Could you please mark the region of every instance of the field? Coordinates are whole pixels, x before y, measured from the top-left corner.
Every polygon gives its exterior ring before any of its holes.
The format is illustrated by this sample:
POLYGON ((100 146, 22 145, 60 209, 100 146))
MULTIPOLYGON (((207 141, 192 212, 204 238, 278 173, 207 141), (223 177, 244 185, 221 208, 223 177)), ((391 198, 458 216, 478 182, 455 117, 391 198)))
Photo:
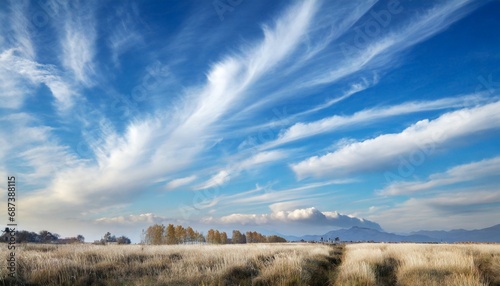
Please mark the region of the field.
MULTIPOLYGON (((90 245, 86 244, 66 245, 38 245, 32 244, 22 245, 17 251, 18 281, 7 281, 6 259, 2 259, 0 265, 1 285, 500 285, 500 245, 487 245, 465 244, 461 245, 429 244, 352 244, 344 245, 300 244, 285 243, 279 244, 199 245, 154 246, 130 245, 90 245)), ((7 247, 1 247, 0 256, 7 257, 7 247)))

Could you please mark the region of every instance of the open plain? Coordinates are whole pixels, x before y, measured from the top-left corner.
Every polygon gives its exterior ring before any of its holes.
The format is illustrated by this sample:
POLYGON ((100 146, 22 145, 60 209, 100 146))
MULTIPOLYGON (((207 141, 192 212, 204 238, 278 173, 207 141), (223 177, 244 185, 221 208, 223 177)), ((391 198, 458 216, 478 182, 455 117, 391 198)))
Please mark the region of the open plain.
MULTIPOLYGON (((5 259, 2 259, 0 274, 2 278, 0 285, 446 285, 500 285, 500 245, 493 244, 346 244, 331 245, 310 243, 282 243, 273 244, 201 245, 97 245, 83 244, 65 245, 25 244, 19 247, 16 255, 18 259, 17 280, 8 280, 5 259)), ((4 246, 0 252, 3 257, 7 257, 7 250, 4 246)))

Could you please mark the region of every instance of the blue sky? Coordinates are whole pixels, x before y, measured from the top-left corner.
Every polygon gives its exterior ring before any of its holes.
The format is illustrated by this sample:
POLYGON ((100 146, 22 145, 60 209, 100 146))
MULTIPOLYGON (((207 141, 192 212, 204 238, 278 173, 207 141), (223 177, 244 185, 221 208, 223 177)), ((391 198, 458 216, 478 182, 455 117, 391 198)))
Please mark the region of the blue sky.
MULTIPOLYGON (((105 231, 127 235, 137 241, 141 230, 155 223, 187 224, 204 231, 212 227, 228 231, 238 229, 298 235, 354 226, 374 227, 394 232, 407 232, 422 229, 482 228, 500 223, 500 148, 500 71, 499 2, 489 1, 239 1, 48 1, 3 1, 0 10, 0 138, 1 178, 16 175, 18 187, 18 221, 22 229, 35 230, 48 229, 67 237, 81 233, 91 240, 100 238, 105 231)), ((6 178, 1 191, 6 202, 6 178)))

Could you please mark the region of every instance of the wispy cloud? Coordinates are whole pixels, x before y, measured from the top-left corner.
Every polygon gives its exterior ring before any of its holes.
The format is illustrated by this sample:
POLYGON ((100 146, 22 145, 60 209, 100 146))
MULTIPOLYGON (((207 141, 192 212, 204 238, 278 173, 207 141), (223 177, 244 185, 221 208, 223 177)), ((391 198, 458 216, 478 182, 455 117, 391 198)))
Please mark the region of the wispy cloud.
POLYGON ((16 50, 10 49, 0 54, 0 68, 16 73, 20 76, 27 79, 32 83, 36 85, 43 83, 50 89, 57 102, 57 107, 62 111, 66 110, 72 106, 75 95, 68 83, 63 80, 61 76, 58 75, 58 71, 53 66, 40 64, 18 56, 16 54, 16 50))
POLYGON ((190 176, 181 178, 175 179, 167 183, 165 187, 168 190, 172 190, 188 184, 194 181, 198 177, 195 175, 190 176))
POLYGON ((9 20, 13 33, 11 40, 15 42, 11 43, 15 46, 3 47, 7 49, 12 48, 16 48, 25 57, 31 60, 35 59, 35 49, 31 40, 31 36, 30 31, 31 25, 30 20, 26 16, 28 13, 28 2, 18 1, 10 1, 9 6, 12 11, 10 21, 9 20))
MULTIPOLYGON (((316 13, 304 35, 302 43, 280 68, 280 73, 274 75, 271 82, 269 79, 263 79, 268 95, 260 98, 239 112, 236 116, 245 116, 275 102, 292 97, 309 94, 303 90, 310 87, 303 84, 304 78, 308 78, 308 74, 313 74, 317 75, 315 70, 319 68, 326 62, 330 62, 329 60, 325 61, 325 54, 322 53, 352 28, 354 24, 358 21, 372 8, 376 1, 350 1, 349 3, 331 2, 323 1, 317 5, 321 13, 316 13), (287 81, 288 85, 283 85, 277 86, 276 83, 283 80, 287 81), (307 74, 303 72, 307 70, 307 74)), ((337 58, 331 56, 331 60, 335 62, 337 58)))
POLYGON ((115 26, 111 33, 108 40, 108 44, 112 54, 112 59, 116 66, 119 66, 120 61, 120 56, 128 51, 138 45, 143 44, 143 38, 137 29, 138 28, 136 23, 140 22, 140 18, 138 8, 132 3, 127 3, 122 7, 118 8, 115 16, 108 20, 108 25, 115 26))
POLYGON ((76 81, 88 86, 93 85, 93 78, 96 73, 94 61, 95 54, 96 28, 93 7, 90 3, 79 5, 76 7, 70 7, 72 3, 63 6, 61 16, 63 20, 60 32, 63 38, 61 42, 62 48, 62 63, 73 75, 76 81))
POLYGON ((287 153, 281 150, 275 150, 271 151, 266 151, 258 153, 246 159, 242 159, 234 158, 231 159, 232 163, 225 168, 225 170, 220 171, 215 175, 205 182, 196 187, 195 186, 195 190, 199 190, 208 188, 216 186, 221 186, 240 174, 241 172, 252 169, 256 167, 278 161, 286 157, 287 153))
POLYGON ((354 180, 344 179, 342 180, 333 180, 311 183, 292 188, 277 190, 272 188, 272 186, 261 186, 257 185, 254 189, 231 195, 224 195, 219 197, 218 205, 222 207, 227 206, 241 205, 253 208, 256 206, 275 206, 271 208, 276 211, 279 206, 283 211, 282 207, 286 206, 290 206, 290 202, 297 202, 301 201, 301 207, 307 200, 312 204, 316 203, 326 196, 332 196, 337 192, 330 190, 327 192, 319 192, 318 190, 323 187, 333 185, 347 184, 354 180))
POLYGON ((336 115, 328 117, 309 123, 296 123, 282 132, 276 140, 268 142, 259 147, 264 149, 275 147, 293 141, 310 137, 319 134, 330 132, 337 129, 377 122, 379 120, 413 113, 452 108, 457 108, 471 106, 475 105, 488 99, 480 94, 445 98, 431 101, 407 102, 398 105, 378 107, 360 111, 350 116, 342 116, 336 115))
MULTIPOLYGON (((356 49, 352 49, 351 53, 348 58, 331 68, 323 68, 319 72, 312 75, 312 79, 304 82, 303 85, 308 86, 331 83, 361 70, 365 70, 386 68, 395 63, 394 58, 402 51, 421 42, 442 31, 458 20, 465 16, 473 10, 470 6, 471 1, 465 0, 458 1, 449 1, 443 4, 439 4, 426 12, 410 20, 410 22, 400 30, 388 32, 386 36, 378 37, 374 38, 363 47, 356 49)), ((346 55, 338 53, 338 57, 343 57, 346 55)))
MULTIPOLYGON (((488 141, 498 129, 500 104, 493 88, 486 87, 488 93, 473 94, 469 83, 477 77, 479 63, 452 75, 447 57, 439 57, 446 74, 438 82, 426 72, 438 54, 418 44, 442 32, 459 35, 449 27, 483 3, 460 0, 426 4, 399 3, 399 10, 362 42, 346 52, 343 47, 351 42, 388 5, 377 1, 295 1, 283 4, 246 3, 223 23, 204 9, 211 4, 121 3, 49 0, 40 2, 11 1, 0 7, 0 142, 0 174, 16 173, 26 184, 20 216, 34 226, 49 222, 53 225, 69 221, 103 230, 116 226, 131 229, 148 224, 175 220, 177 203, 197 210, 197 218, 210 214, 213 222, 229 228, 231 224, 246 223, 265 228, 265 221, 277 225, 309 222, 318 227, 367 225, 363 220, 334 212, 321 212, 311 206, 327 209, 326 204, 342 204, 348 196, 356 197, 357 210, 373 206, 369 214, 375 216, 403 198, 390 195, 437 195, 442 190, 476 183, 482 174, 494 175, 497 155, 494 148, 486 149, 483 158, 493 158, 451 168, 448 160, 439 161, 439 169, 445 171, 421 180, 391 183, 378 197, 372 190, 384 188, 379 182, 372 185, 366 172, 385 170, 403 156, 429 147, 450 150, 457 141, 480 132, 488 141), (410 66, 403 66, 405 51, 418 50, 410 66), (148 204, 158 198, 165 198, 165 208, 154 214, 156 204, 148 204), (414 86, 400 78, 416 76, 421 86, 414 86), (46 20, 43 27, 34 27, 35 20, 46 20), (361 199, 371 200, 368 207, 361 199), (175 13, 175 18, 162 13, 175 13)), ((415 204, 443 211, 442 201, 428 197, 415 204)), ((460 49, 453 52, 476 64, 476 59, 465 58, 478 48, 471 44, 471 51, 460 49)), ((438 38, 430 44, 447 48, 438 38)), ((351 205, 341 211, 352 214, 351 205)))
POLYGON ((222 170, 220 171, 214 175, 208 180, 199 185, 194 188, 196 190, 200 190, 209 188, 213 187, 217 187, 221 186, 227 182, 231 179, 230 173, 226 170, 222 170))
POLYGON ((388 230, 410 231, 421 229, 431 229, 447 230, 459 228, 471 228, 475 229, 498 224, 498 218, 500 215, 500 192, 495 188, 491 189, 478 187, 475 187, 468 190, 457 190, 423 198, 411 198, 390 208, 386 208, 367 217, 380 223, 388 230))
MULTIPOLYGON (((137 191, 144 181, 178 171, 186 166, 209 144, 211 125, 239 101, 250 84, 260 77, 293 50, 300 41, 303 33, 314 13, 314 2, 310 1, 293 6, 277 20, 274 25, 264 27, 264 39, 251 47, 242 50, 240 55, 227 57, 213 65, 207 76, 207 83, 199 87, 188 90, 185 95, 188 99, 184 108, 169 114, 158 114, 133 121, 127 126, 123 135, 112 133, 107 135, 102 142, 93 148, 96 158, 96 164, 87 164, 83 167, 70 168, 57 174, 50 185, 26 198, 25 205, 33 207, 44 202, 47 208, 56 208, 63 212, 72 212, 76 209, 88 208, 88 203, 97 193, 106 194, 100 197, 99 206, 119 204, 137 191), (65 210, 59 209, 60 202, 65 202, 65 210), (165 164, 165 162, 176 162, 175 166, 165 164)), ((92 68, 93 50, 93 30, 86 34, 87 29, 93 29, 92 25, 85 29, 82 15, 75 15, 76 19, 68 22, 65 32, 67 36, 62 44, 67 48, 64 57, 66 65, 83 81, 87 81, 92 68), (70 30, 74 32, 74 36, 69 35, 70 30), (75 45, 81 41, 82 46, 75 45)), ((262 162, 263 157, 255 157, 253 161, 245 162, 248 166, 262 162)), ((221 171, 220 176, 224 181, 228 174, 221 171)))
POLYGON ((372 139, 348 144, 335 151, 322 156, 314 156, 290 166, 300 180, 310 176, 319 177, 336 177, 349 174, 377 170, 392 164, 397 161, 398 156, 430 146, 440 147, 446 142, 484 130, 494 129, 500 127, 500 116, 496 110, 500 107, 500 101, 481 106, 447 113, 434 120, 422 120, 407 128, 400 133, 382 135, 372 139))
POLYGON ((104 217, 94 220, 98 223, 111 224, 130 224, 145 223, 152 224, 164 222, 167 218, 159 216, 152 214, 154 213, 143 213, 145 214, 133 215, 124 216, 110 217, 104 217))
POLYGON ((491 178, 497 182, 500 180, 500 156, 480 161, 456 166, 443 173, 432 174, 426 181, 394 182, 389 185, 378 193, 382 195, 407 195, 419 192, 432 190, 443 186, 452 185, 459 183, 479 180, 487 178, 491 178))

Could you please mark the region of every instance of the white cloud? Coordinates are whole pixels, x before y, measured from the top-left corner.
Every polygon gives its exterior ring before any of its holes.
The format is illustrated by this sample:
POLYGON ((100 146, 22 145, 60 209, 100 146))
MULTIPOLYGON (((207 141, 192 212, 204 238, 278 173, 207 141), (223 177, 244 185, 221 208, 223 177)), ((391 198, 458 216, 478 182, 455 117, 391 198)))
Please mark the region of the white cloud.
POLYGON ((27 88, 23 86, 23 83, 19 76, 14 76, 9 72, 0 68, 0 77, 3 79, 0 82, 0 100, 2 104, 0 108, 9 109, 17 109, 21 107, 24 101, 24 98, 27 93, 27 88))
POLYGON ((166 220, 166 218, 152 214, 153 213, 144 213, 146 214, 134 215, 123 216, 111 217, 104 217, 94 220, 98 223, 113 224, 131 224, 144 223, 153 224, 160 223, 166 220))
POLYGON ((337 212, 322 212, 313 207, 309 208, 301 209, 296 209, 288 211, 283 210, 275 211, 269 214, 233 214, 216 219, 212 219, 210 220, 224 224, 238 225, 267 225, 271 226, 277 224, 288 224, 292 225, 297 224, 320 225, 328 227, 347 228, 355 226, 372 228, 377 229, 381 229, 377 223, 363 219, 341 214, 337 212))
POLYGON ((377 37, 368 42, 365 47, 356 48, 352 48, 351 55, 339 64, 334 66, 334 68, 328 67, 319 70, 319 73, 314 73, 312 79, 303 84, 309 86, 331 83, 361 70, 377 68, 386 68, 395 62, 394 57, 403 50, 421 42, 442 31, 458 20, 468 14, 472 9, 468 4, 472 1, 459 0, 457 1, 450 1, 442 5, 438 5, 417 17, 399 31, 387 33, 385 37, 377 37))
POLYGON ((241 170, 248 169, 262 164, 271 162, 279 160, 286 157, 287 154, 284 151, 280 150, 272 150, 274 151, 261 152, 256 154, 250 158, 241 162, 236 168, 236 169, 241 170))
POLYGON ((237 176, 241 172, 245 170, 249 170, 263 164, 270 163, 281 159, 286 157, 286 153, 280 150, 274 150, 270 151, 262 152, 258 153, 249 158, 242 161, 238 161, 229 166, 224 170, 221 171, 205 182, 196 187, 195 186, 195 190, 199 190, 208 188, 216 186, 221 186, 229 181, 233 178, 237 176))
POLYGON ((260 148, 272 148, 286 143, 339 129, 362 124, 373 123, 377 121, 391 117, 399 116, 412 113, 450 108, 466 107, 475 105, 485 101, 486 99, 483 95, 479 94, 448 98, 444 98, 431 101, 408 102, 397 105, 384 107, 379 107, 360 111, 350 116, 343 116, 335 115, 312 122, 308 123, 296 123, 282 132, 277 139, 262 145, 260 148))
POLYGON ((94 13, 89 5, 79 5, 79 7, 65 7, 63 18, 64 20, 62 28, 63 39, 61 43, 62 47, 62 62, 64 66, 72 72, 76 81, 88 86, 93 85, 92 78, 96 73, 94 62, 96 35, 94 13))
POLYGON ((13 42, 10 47, 3 47, 7 49, 12 48, 16 48, 21 52, 23 56, 29 59, 35 59, 35 49, 31 40, 30 30, 31 24, 25 15, 29 15, 28 10, 28 6, 29 2, 17 1, 10 1, 10 8, 12 11, 11 17, 9 20, 13 33, 13 42))
POLYGON ((317 177, 324 176, 340 176, 346 174, 377 170, 393 164, 399 156, 431 148, 440 147, 452 141, 481 131, 495 129, 500 127, 500 115, 497 111, 500 107, 500 101, 481 106, 447 113, 434 120, 422 120, 407 128, 400 133, 392 134, 385 134, 369 140, 349 144, 335 151, 322 156, 314 156, 296 164, 290 166, 299 179, 311 176, 317 177))
POLYGON ((483 227, 489 227, 498 223, 498 217, 500 217, 500 193, 498 188, 486 189, 474 187, 469 190, 454 191, 453 193, 448 192, 425 198, 411 198, 401 203, 389 208, 384 209, 368 216, 369 218, 378 222, 388 230, 407 231, 413 231, 421 229, 430 230, 447 230, 461 228, 468 228, 477 229, 483 227))
MULTIPOLYGON (((76 95, 72 90, 70 86, 58 73, 54 66, 48 65, 43 65, 16 55, 17 50, 13 49, 9 49, 0 54, 0 71, 4 70, 8 72, 17 74, 21 77, 25 78, 35 85, 44 84, 49 88, 52 94, 56 98, 58 110, 66 110, 72 106, 76 95)), ((15 81, 7 84, 10 85, 16 85, 15 81)), ((14 94, 20 96, 22 94, 19 91, 14 94)), ((13 80, 11 76, 9 80, 13 80)), ((21 103, 17 103, 18 106, 21 103)))
MULTIPOLYGON (((48 185, 28 195, 24 200, 25 210, 30 209, 30 217, 43 217, 42 210, 36 206, 43 204, 45 213, 56 211, 62 215, 85 209, 98 209, 105 205, 110 206, 122 203, 145 187, 156 178, 170 176, 188 166, 212 141, 213 124, 243 100, 246 89, 254 82, 291 52, 301 40, 309 21, 314 15, 314 1, 308 1, 294 6, 275 21, 274 25, 265 27, 263 40, 235 55, 226 57, 213 65, 207 76, 207 81, 204 85, 186 90, 183 95, 186 99, 184 108, 170 111, 161 110, 154 115, 133 120, 126 128, 123 135, 113 132, 94 142, 88 142, 95 154, 95 163, 88 162, 75 168, 70 167, 57 173, 48 185), (98 203, 93 200, 96 196, 100 197, 98 203)), ((88 80, 92 69, 94 29, 91 10, 82 9, 64 27, 63 34, 67 36, 62 43, 65 50, 63 57, 66 66, 73 71, 76 77, 84 81, 88 80), (80 14, 88 12, 90 16, 86 18, 80 14), (84 21, 89 20, 88 25, 84 21)), ((218 173, 211 182, 216 184, 227 181, 231 175, 224 170, 218 173)), ((248 162, 249 165, 259 163, 265 159, 257 157, 254 162, 248 162)), ((64 8, 61 13, 69 18, 72 14, 64 14, 64 8)))
POLYGON ((165 188, 168 190, 172 190, 177 188, 188 184, 194 181, 197 177, 196 175, 194 175, 190 176, 181 178, 175 179, 166 184, 165 188))
POLYGON ((262 80, 265 84, 277 88, 267 93, 269 94, 264 97, 260 97, 235 115, 236 117, 241 116, 245 116, 266 105, 288 99, 293 96, 300 96, 306 94, 302 89, 307 86, 302 82, 298 83, 295 81, 303 81, 310 74, 314 74, 314 78, 319 75, 316 73, 317 67, 321 67, 326 63, 330 66, 339 62, 335 56, 327 57, 323 52, 333 43, 343 35, 372 8, 376 1, 352 1, 346 2, 326 1, 322 1, 318 8, 314 8, 321 13, 316 13, 308 26, 308 30, 304 34, 304 38, 301 44, 297 49, 280 68, 280 72, 274 74, 272 78, 262 80), (276 86, 276 83, 287 81, 286 85, 276 86), (308 65, 316 67, 315 68, 310 70, 308 65))
POLYGON ((394 182, 389 185, 379 192, 382 195, 399 195, 410 194, 434 189, 438 187, 455 184, 463 182, 474 181, 480 180, 486 178, 497 178, 497 182, 500 178, 500 157, 495 157, 493 158, 467 164, 456 166, 443 173, 432 174, 427 181, 394 182))
POLYGON ((115 16, 108 20, 108 25, 112 25, 114 28, 111 33, 108 40, 108 45, 112 53, 112 58, 116 66, 119 65, 119 59, 122 54, 132 49, 137 45, 143 43, 143 38, 140 33, 136 29, 136 23, 140 22, 140 18, 138 10, 134 3, 124 3, 125 7, 118 8, 115 16))
POLYGON ((230 174, 226 170, 222 170, 220 171, 205 182, 194 188, 195 190, 199 190, 206 189, 208 188, 221 186, 230 180, 231 178, 230 174))
POLYGON ((223 207, 238 205, 241 205, 252 209, 256 206, 261 205, 269 206, 274 212, 302 207, 306 204, 311 205, 315 205, 323 197, 327 196, 331 199, 335 191, 331 190, 327 192, 319 192, 318 190, 323 187, 331 185, 345 184, 353 181, 351 180, 347 180, 334 180, 312 183, 292 188, 281 190, 273 190, 270 185, 262 187, 257 184, 257 187, 251 190, 232 195, 227 195, 219 197, 219 201, 218 206, 223 207))

